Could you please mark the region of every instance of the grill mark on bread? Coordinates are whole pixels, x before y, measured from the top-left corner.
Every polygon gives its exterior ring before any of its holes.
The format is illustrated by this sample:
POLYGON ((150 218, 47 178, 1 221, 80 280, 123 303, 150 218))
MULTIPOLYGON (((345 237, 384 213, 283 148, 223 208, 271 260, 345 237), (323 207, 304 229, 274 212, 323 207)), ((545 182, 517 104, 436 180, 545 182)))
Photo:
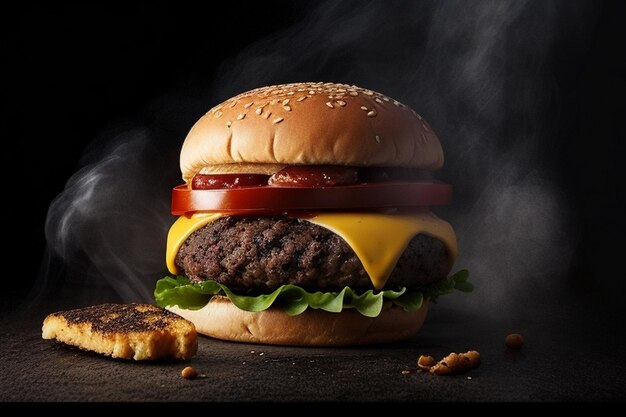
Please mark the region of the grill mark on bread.
POLYGON ((79 324, 90 323, 93 330, 101 332, 105 334, 164 330, 176 320, 180 320, 180 317, 170 312, 157 307, 134 303, 126 305, 105 304, 57 313, 53 313, 52 316, 59 317, 63 317, 69 325, 75 325, 79 324), (159 316, 155 317, 156 312, 159 316))

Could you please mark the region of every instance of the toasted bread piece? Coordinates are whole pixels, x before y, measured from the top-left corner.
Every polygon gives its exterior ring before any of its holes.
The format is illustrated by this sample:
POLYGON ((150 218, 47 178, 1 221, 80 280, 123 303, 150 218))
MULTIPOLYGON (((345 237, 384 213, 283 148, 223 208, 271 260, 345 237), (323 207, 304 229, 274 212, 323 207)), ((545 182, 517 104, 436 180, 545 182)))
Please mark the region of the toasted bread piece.
POLYGON ((48 315, 43 322, 42 335, 43 339, 53 339, 86 350, 92 351, 116 358, 140 360, 151 360, 163 358, 172 358, 189 359, 197 352, 197 339, 195 326, 190 322, 173 313, 152 305, 151 304, 105 304, 78 309, 58 312, 48 315))

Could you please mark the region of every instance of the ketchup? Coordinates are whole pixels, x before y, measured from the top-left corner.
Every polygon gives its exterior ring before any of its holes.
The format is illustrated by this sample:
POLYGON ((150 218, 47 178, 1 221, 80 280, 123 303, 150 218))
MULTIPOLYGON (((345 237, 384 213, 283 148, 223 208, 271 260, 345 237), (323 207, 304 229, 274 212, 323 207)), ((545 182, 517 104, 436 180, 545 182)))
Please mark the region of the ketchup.
POLYGON ((198 174, 193 177, 192 184, 192 189, 202 190, 217 189, 229 189, 245 187, 262 186, 267 186, 269 176, 256 174, 216 174, 212 175, 198 174))
POLYGON ((269 178, 268 184, 272 186, 303 187, 330 187, 340 185, 347 185, 357 183, 359 179, 357 169, 352 167, 330 166, 289 166, 277 172, 269 178))

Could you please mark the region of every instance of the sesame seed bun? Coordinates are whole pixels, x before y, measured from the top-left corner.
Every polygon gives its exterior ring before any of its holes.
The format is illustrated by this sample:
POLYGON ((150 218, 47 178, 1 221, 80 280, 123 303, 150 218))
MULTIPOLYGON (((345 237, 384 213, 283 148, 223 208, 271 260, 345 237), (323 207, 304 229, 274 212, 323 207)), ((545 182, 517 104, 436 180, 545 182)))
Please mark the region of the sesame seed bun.
POLYGON ((388 303, 377 317, 373 318, 364 316, 354 309, 345 309, 340 313, 332 313, 320 310, 310 309, 296 316, 288 316, 280 308, 273 308, 260 312, 250 312, 239 309, 225 296, 214 296, 205 307, 198 310, 185 310, 174 306, 167 309, 194 323, 198 333, 219 339, 248 343, 259 343, 277 345, 304 346, 337 346, 358 345, 393 342, 407 339, 417 333, 425 320, 428 304, 426 300, 420 309, 414 312, 406 312, 399 308, 388 303))
POLYGON ((344 84, 324 83, 296 83, 259 88, 239 95, 211 109, 193 126, 182 147, 180 162, 184 180, 188 182, 198 173, 257 173, 270 175, 288 165, 329 165, 407 167, 431 171, 443 166, 443 153, 439 140, 424 120, 411 109, 399 102, 374 91, 344 84))

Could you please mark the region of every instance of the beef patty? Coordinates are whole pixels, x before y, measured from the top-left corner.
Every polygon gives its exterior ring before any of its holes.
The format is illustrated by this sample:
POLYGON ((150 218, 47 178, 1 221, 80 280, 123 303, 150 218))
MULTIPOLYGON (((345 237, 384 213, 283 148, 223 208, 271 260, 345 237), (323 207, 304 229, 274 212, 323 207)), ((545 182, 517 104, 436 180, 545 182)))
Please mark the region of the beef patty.
MULTIPOLYGON (((356 290, 365 290, 373 288, 370 280, 359 259, 349 245, 339 236, 327 229, 304 220, 285 217, 224 217, 195 231, 182 245, 176 258, 176 265, 194 282, 212 279, 225 285, 233 291, 248 293, 267 293, 284 284, 294 284, 311 291, 338 291, 347 286, 356 290)), ((401 287, 416 288, 445 278, 449 271, 448 250, 441 241, 426 235, 418 235, 412 239, 384 288, 396 288, 401 287)))

